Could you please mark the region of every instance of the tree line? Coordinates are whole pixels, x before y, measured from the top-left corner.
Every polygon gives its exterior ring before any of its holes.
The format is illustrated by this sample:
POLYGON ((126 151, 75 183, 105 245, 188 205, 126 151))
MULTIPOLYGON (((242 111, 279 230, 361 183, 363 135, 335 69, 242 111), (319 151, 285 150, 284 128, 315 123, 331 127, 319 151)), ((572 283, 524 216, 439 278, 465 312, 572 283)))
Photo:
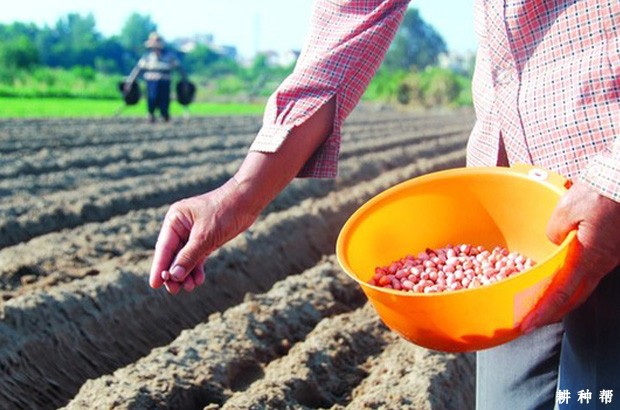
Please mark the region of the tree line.
MULTIPOLYGON (((5 86, 4 90, 31 81, 31 77, 46 83, 71 82, 74 77, 84 82, 101 80, 102 76, 118 78, 128 73, 144 51, 144 43, 150 32, 157 30, 157 25, 149 15, 133 13, 125 21, 119 34, 106 37, 97 30, 95 17, 91 14, 84 15, 70 13, 58 20, 54 25, 41 27, 31 23, 16 22, 9 24, 0 24, 0 84, 5 86), (74 74, 63 80, 57 80, 58 71, 69 71, 74 74)), ((242 64, 234 59, 219 53, 207 45, 201 44, 188 53, 178 53, 186 69, 210 95, 244 95, 252 97, 269 95, 293 68, 275 66, 271 64, 266 54, 257 54, 249 64, 242 64)), ((410 8, 387 54, 379 74, 383 85, 373 88, 378 96, 383 90, 402 103, 411 100, 411 96, 403 96, 404 92, 410 89, 412 83, 409 76, 405 86, 400 89, 398 84, 384 85, 391 80, 401 82, 406 77, 403 73, 422 73, 430 67, 435 67, 439 57, 447 48, 442 36, 422 19, 416 8, 410 8)), ((415 97, 421 90, 410 93, 415 97)))
POLYGON ((54 26, 39 27, 32 23, 24 23, 18 22, 0 25, 0 66, 4 69, 31 69, 38 66, 58 68, 89 67, 105 73, 121 73, 131 69, 143 49, 142 43, 147 37, 149 32, 157 30, 157 25, 147 16, 133 14, 128 18, 119 34, 106 38, 97 30, 95 18, 92 14, 84 15, 71 13, 59 19, 54 26))

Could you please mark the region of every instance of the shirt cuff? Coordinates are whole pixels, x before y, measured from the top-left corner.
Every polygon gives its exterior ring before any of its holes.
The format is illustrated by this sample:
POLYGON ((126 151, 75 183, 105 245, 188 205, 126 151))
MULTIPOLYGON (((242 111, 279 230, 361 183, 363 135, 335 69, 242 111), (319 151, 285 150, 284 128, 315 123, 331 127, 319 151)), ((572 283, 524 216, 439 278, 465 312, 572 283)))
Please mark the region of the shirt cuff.
MULTIPOLYGON (((337 176, 338 160, 341 137, 341 120, 337 114, 334 120, 331 134, 307 161, 296 177, 305 178, 334 178, 337 176)), ((266 124, 262 126, 249 149, 251 151, 274 153, 288 136, 295 125, 293 124, 266 124)))
POLYGON ((288 124, 284 125, 274 124, 269 124, 262 126, 250 147, 250 151, 255 151, 273 153, 277 151, 277 150, 289 134, 293 127, 292 125, 288 124))

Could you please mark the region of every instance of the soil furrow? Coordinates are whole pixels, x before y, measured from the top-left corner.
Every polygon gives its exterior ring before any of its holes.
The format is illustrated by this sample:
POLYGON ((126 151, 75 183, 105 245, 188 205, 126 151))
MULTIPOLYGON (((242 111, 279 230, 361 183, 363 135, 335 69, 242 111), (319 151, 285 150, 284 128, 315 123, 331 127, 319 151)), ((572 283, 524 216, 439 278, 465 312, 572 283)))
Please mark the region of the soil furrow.
MULTIPOLYGON (((93 187, 90 191, 96 195, 84 198, 83 190, 77 191, 74 200, 63 191, 58 205, 54 205, 54 199, 37 198, 37 203, 28 205, 29 212, 21 216, 21 221, 10 220, 10 214, 15 213, 20 214, 19 209, 11 209, 4 222, 4 227, 0 223, 0 231, 9 231, 13 233, 4 235, 0 240, 0 246, 5 246, 23 241, 35 236, 65 228, 77 226, 85 222, 104 220, 116 214, 126 212, 129 208, 155 205, 166 202, 159 193, 139 194, 139 200, 135 202, 135 197, 123 198, 123 192, 128 190, 127 185, 136 185, 143 186, 148 184, 129 179, 129 182, 121 181, 121 185, 113 188, 109 187, 93 187), (155 198, 156 204, 143 201, 145 196, 149 198, 155 198), (110 198, 109 188, 118 192, 113 194, 116 198, 110 198), (98 198, 98 194, 104 197, 102 201, 98 198), (41 213, 41 208, 47 209, 41 213), (32 217, 33 213, 39 216, 32 217)), ((173 185, 174 194, 162 196, 171 200, 203 191, 205 186, 217 185, 199 182, 190 186, 197 187, 188 189, 183 186, 173 185)), ((29 203, 28 199, 15 195, 24 205, 29 203)), ((344 150, 345 155, 350 151, 344 150)))
POLYGON ((410 343, 401 338, 398 338, 380 354, 370 358, 367 364, 368 375, 353 391, 351 401, 346 404, 345 408, 350 409, 370 408, 375 409, 432 409, 463 410, 474 409, 475 391, 475 356, 471 354, 449 354, 425 349, 410 343))
POLYGON ((181 409, 200 408, 209 403, 222 403, 235 391, 243 388, 262 374, 264 365, 286 353, 290 347, 301 340, 324 318, 348 311, 361 305, 365 299, 358 287, 339 270, 335 258, 331 257, 304 273, 286 278, 264 294, 246 296, 245 301, 221 314, 212 315, 206 323, 199 324, 195 328, 183 331, 179 337, 167 346, 155 349, 147 356, 113 373, 86 383, 66 408, 77 409, 88 407, 126 409, 137 408, 176 408, 181 409))
POLYGON ((426 142, 444 139, 452 137, 456 135, 463 137, 470 131, 467 127, 457 127, 453 128, 414 133, 405 132, 398 134, 393 134, 388 137, 375 139, 371 141, 365 141, 362 143, 350 143, 351 146, 346 146, 340 154, 340 158, 345 159, 375 152, 386 151, 395 147, 406 148, 406 146, 415 146, 426 142))
MULTIPOLYGON (((136 142, 155 142, 170 139, 181 139, 197 137, 203 135, 222 135, 255 134, 260 128, 263 119, 259 116, 235 116, 232 121, 230 117, 195 117, 187 119, 176 119, 169 125, 152 126, 141 119, 129 118, 46 119, 0 119, 0 153, 8 154, 17 153, 21 155, 47 148, 69 149, 90 146, 110 146, 130 140, 136 142)), ((443 113, 427 113, 411 114, 387 111, 366 110, 359 106, 346 121, 353 130, 361 129, 391 132, 414 127, 433 128, 439 124, 455 124, 463 121, 469 122, 471 118, 471 111, 443 113)))
POLYGON ((51 173, 72 172, 87 169, 98 169, 109 165, 126 164, 140 165, 144 161, 181 157, 197 152, 220 152, 230 149, 248 148, 254 136, 254 134, 239 134, 232 136, 212 136, 198 135, 194 138, 174 139, 171 135, 166 141, 144 141, 138 145, 133 141, 116 144, 104 150, 99 147, 91 146, 64 151, 46 148, 32 155, 16 156, 3 162, 0 168, 0 178, 7 178, 17 176, 44 176, 51 173))
MULTIPOLYGON (((157 145, 156 150, 151 146, 139 149, 125 149, 121 146, 116 146, 114 152, 108 151, 103 156, 101 152, 92 151, 90 155, 71 153, 67 155, 76 159, 54 157, 54 164, 25 157, 18 159, 22 166, 15 166, 9 171, 0 169, 0 176, 9 177, 20 174, 20 178, 6 178, 0 181, 0 195, 20 195, 34 197, 59 191, 71 191, 86 185, 108 181, 115 181, 128 177, 145 176, 155 174, 160 175, 168 169, 179 167, 187 169, 204 164, 219 164, 243 157, 253 136, 240 136, 219 142, 213 139, 188 142, 174 142, 157 145)), ((391 134, 373 141, 357 138, 345 144, 342 150, 341 158, 343 159, 406 144, 417 144, 425 140, 445 137, 452 134, 468 132, 468 127, 461 126, 419 131, 408 130, 391 134)), ((6 162, 4 168, 11 168, 6 162)))
POLYGON ((198 194, 215 188, 227 180, 238 167, 240 159, 221 166, 202 165, 193 169, 190 175, 182 167, 158 176, 127 178, 114 183, 93 185, 74 191, 59 192, 39 198, 36 203, 28 202, 24 205, 7 209, 1 212, 3 218, 0 222, 0 248, 16 244, 40 235, 66 228, 71 228, 89 222, 104 221, 115 215, 124 214, 134 209, 159 206, 173 202, 178 198, 198 194))
POLYGON ((270 364, 264 371, 265 375, 244 391, 237 393, 220 408, 229 410, 244 409, 256 405, 266 408, 314 409, 318 408, 349 409, 369 408, 378 409, 428 409, 465 410, 474 408, 475 364, 473 354, 449 354, 428 350, 411 344, 385 328, 372 308, 367 304, 364 309, 323 320, 304 342, 293 347, 285 357, 270 364))
POLYGON ((52 119, 32 121, 24 120, 0 120, 0 153, 13 154, 35 153, 45 148, 69 150, 76 148, 95 146, 103 148, 132 140, 135 143, 145 142, 150 143, 171 139, 182 139, 198 137, 205 135, 224 135, 255 134, 260 128, 261 118, 256 116, 248 117, 235 117, 233 122, 230 117, 206 117, 191 119, 189 121, 175 120, 171 125, 153 126, 141 120, 127 119, 123 121, 102 119, 64 120, 57 121, 52 119))
POLYGON ((67 408, 82 408, 90 402, 97 408, 196 408, 231 410, 254 408, 295 409, 394 408, 463 410, 474 408, 474 359, 472 355, 458 355, 435 352, 412 345, 387 330, 369 304, 350 313, 322 315, 319 324, 305 336, 305 332, 317 322, 302 319, 290 320, 303 307, 313 303, 322 291, 323 272, 341 276, 337 284, 349 291, 357 287, 339 271, 333 255, 326 264, 322 264, 301 275, 290 277, 278 284, 268 294, 251 297, 245 303, 184 332, 168 346, 156 349, 144 358, 109 375, 87 382, 67 408), (304 327, 304 335, 289 337, 291 328, 304 327), (302 296, 302 304, 296 303, 299 292, 302 296), (293 282, 295 292, 289 289, 293 282))
POLYGON ((22 175, 18 178, 10 178, 0 181, 0 195, 7 195, 29 197, 32 202, 35 197, 52 194, 56 192, 79 190, 80 187, 103 183, 119 181, 125 178, 155 175, 161 175, 171 169, 180 168, 190 169, 204 164, 221 165, 243 157, 247 151, 247 144, 241 144, 235 149, 232 145, 225 149, 191 149, 182 153, 178 152, 155 158, 126 160, 95 166, 91 164, 85 168, 68 170, 52 171, 37 175, 22 175))
POLYGON ((128 252, 121 267, 116 261, 97 267, 104 273, 12 299, 3 304, 0 334, 10 335, 10 341, 0 346, 0 368, 10 369, 0 375, 0 399, 19 407, 23 405, 22 398, 47 408, 67 402, 86 379, 108 373, 141 357, 154 347, 167 344, 183 329, 204 321, 209 313, 227 308, 240 302, 246 292, 264 292, 277 281, 294 272, 300 272, 313 266, 324 255, 331 254, 340 228, 346 219, 362 202, 378 192, 409 177, 462 164, 465 156, 463 151, 433 159, 421 159, 408 166, 388 172, 372 181, 330 194, 318 200, 310 199, 291 209, 269 215, 210 257, 205 265, 209 282, 182 298, 167 297, 163 291, 153 291, 147 288, 146 275, 149 260, 143 255, 135 255, 136 262, 132 262, 132 252, 128 252), (84 365, 82 357, 88 357, 96 369, 84 365))
MULTIPOLYGON (((165 209, 147 209, 143 211, 135 211, 99 224, 94 223, 81 225, 69 231, 56 232, 34 238, 30 241, 0 250, 0 288, 12 293, 3 295, 5 299, 12 295, 14 291, 24 287, 32 289, 42 286, 49 286, 50 281, 67 281, 98 272, 92 267, 100 262, 123 254, 126 249, 141 249, 150 251, 153 247, 159 225, 159 221, 165 213, 165 209), (63 243, 64 247, 58 248, 56 243, 63 243)), ((360 157, 351 157, 341 162, 341 176, 335 181, 311 179, 300 179, 295 181, 269 205, 264 214, 282 210, 295 205, 308 198, 319 198, 328 194, 376 177, 387 170, 404 166, 411 162, 412 158, 429 158, 464 149, 465 137, 456 135, 415 144, 407 144, 402 148, 395 148, 379 153, 368 153, 360 157)))
MULTIPOLYGON (((325 319, 307 336, 305 340, 292 347, 286 356, 271 363, 265 368, 264 375, 247 389, 235 394, 221 406, 221 410, 232 410, 247 409, 252 407, 278 409, 306 409, 331 408, 336 405, 343 405, 350 401, 350 393, 368 374, 363 364, 371 357, 380 354, 387 345, 395 340, 396 336, 390 333, 380 321, 368 303, 365 308, 325 319)), ((217 409, 215 405, 208 409, 217 409)))
MULTIPOLYGON (((119 181, 106 181, 71 191, 64 191, 30 199, 20 195, 14 195, 13 200, 0 206, 0 213, 4 217, 0 224, 0 248, 13 245, 43 234, 66 228, 71 228, 88 222, 103 221, 117 215, 126 213, 130 210, 163 205, 180 198, 200 193, 218 186, 235 171, 240 159, 223 166, 204 164, 189 169, 182 167, 164 170, 162 175, 154 175, 125 178, 119 181)), ((425 146, 417 140, 417 136, 411 136, 417 143, 407 142, 406 136, 388 140, 385 144, 389 146, 403 147, 403 150, 416 149, 418 145, 425 146)), ((361 149, 361 154, 374 154, 376 151, 357 147, 344 151, 345 156, 354 157, 351 153, 361 149)), ((441 141, 442 137, 428 137, 441 141)), ((439 151, 433 155, 440 155, 439 151)))
MULTIPOLYGON (((0 195, 14 195, 23 193, 35 196, 56 191, 77 189, 81 185, 88 185, 99 181, 116 180, 131 176, 158 174, 168 168, 181 166, 188 168, 206 163, 221 163, 243 156, 254 135, 224 137, 202 137, 198 139, 162 142, 154 146, 151 141, 140 147, 134 147, 133 143, 119 144, 103 153, 97 147, 60 154, 49 150, 45 151, 47 158, 43 158, 39 152, 35 157, 25 156, 5 161, 0 166, 0 177, 5 177, 4 181, 0 180, 0 195), (19 174, 21 178, 8 178, 19 174)), ((403 144, 414 136, 416 143, 425 139, 436 138, 455 133, 467 133, 471 127, 467 123, 450 126, 445 124, 441 129, 428 128, 395 130, 381 138, 374 138, 371 142, 359 135, 364 133, 352 131, 342 150, 342 159, 347 157, 403 144)))
MULTIPOLYGON (((165 133, 156 133, 150 138, 144 138, 133 130, 131 135, 124 135, 122 139, 113 140, 114 144, 108 147, 98 145, 96 140, 101 138, 101 131, 97 128, 95 133, 87 129, 86 134, 93 134, 85 143, 75 147, 58 146, 59 140, 43 140, 39 149, 31 153, 21 152, 17 155, 12 155, 0 164, 0 178, 29 175, 38 176, 54 172, 79 170, 87 168, 102 167, 111 164, 186 155, 191 152, 208 150, 212 151, 228 148, 248 147, 255 134, 226 135, 208 134, 191 130, 180 133, 173 128, 165 133)), ((376 139, 377 134, 392 135, 404 132, 412 134, 438 129, 436 124, 429 124, 429 119, 412 118, 402 121, 383 123, 360 124, 347 122, 343 131, 343 141, 354 137, 358 142, 370 138, 376 139)), ((440 127, 461 127, 468 126, 470 121, 461 120, 452 126, 454 119, 447 116, 440 127)))
POLYGON ((147 280, 155 240, 169 203, 217 187, 234 173, 262 122, 261 116, 173 118, 172 124, 147 124, 144 118, 0 120, 0 364, 0 410, 71 408, 179 408, 212 410, 249 408, 412 409, 471 409, 474 401, 474 356, 446 354, 415 347, 384 327, 357 286, 339 267, 334 254, 336 238, 344 221, 368 198, 402 181, 434 171, 464 165, 466 141, 474 120, 472 111, 407 113, 386 109, 378 110, 360 105, 343 126, 338 179, 298 179, 288 186, 249 229, 210 255, 205 264, 207 282, 188 295, 171 296, 164 289, 150 289, 147 280))

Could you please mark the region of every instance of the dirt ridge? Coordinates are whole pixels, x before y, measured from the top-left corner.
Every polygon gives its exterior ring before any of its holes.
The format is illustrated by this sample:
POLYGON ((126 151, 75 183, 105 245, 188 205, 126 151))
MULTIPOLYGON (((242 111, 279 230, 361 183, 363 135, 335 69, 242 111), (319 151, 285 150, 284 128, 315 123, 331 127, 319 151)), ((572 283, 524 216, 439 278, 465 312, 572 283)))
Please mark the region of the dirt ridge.
MULTIPOLYGON (((14 342, 8 346, 0 346, 0 366, 17 356, 26 357, 24 350, 30 344, 35 343, 37 352, 45 357, 50 349, 56 349, 57 345, 83 343, 92 360, 98 362, 100 371, 107 372, 112 353, 121 361, 135 359, 155 345, 170 341, 170 337, 164 340, 151 340, 136 346, 132 354, 122 351, 101 355, 102 349, 92 341, 110 338, 108 331, 101 332, 121 317, 134 317, 140 322, 132 321, 132 326, 152 326, 152 321, 164 320, 175 310, 182 306, 193 311, 202 311, 203 315, 236 303, 248 291, 263 291, 286 275, 313 266, 321 256, 333 253, 335 241, 339 229, 358 204, 379 190, 393 184, 395 180, 402 180, 402 173, 408 169, 414 175, 462 162, 464 153, 429 161, 420 160, 414 164, 378 177, 374 184, 368 184, 362 189, 356 186, 318 200, 309 199, 286 211, 268 216, 245 234, 237 238, 207 261, 206 270, 214 273, 209 286, 203 286, 188 297, 178 300, 164 299, 146 289, 145 276, 147 260, 140 262, 138 272, 115 271, 57 286, 57 302, 49 303, 51 292, 29 294, 9 300, 3 305, 2 316, 3 322, 22 334, 21 342, 14 342), (104 315, 85 315, 82 308, 96 300, 109 306, 111 302, 101 302, 107 299, 105 289, 113 290, 114 312, 104 315), (163 317, 153 318, 147 308, 156 301, 171 305, 163 312, 163 317), (83 336, 72 327, 61 326, 69 317, 77 317, 81 328, 87 328, 90 339, 83 336), (51 327, 57 332, 66 328, 69 336, 41 337, 40 329, 51 327), (79 302, 71 303, 78 311, 74 313, 61 313, 69 309, 64 300, 64 289, 69 289, 68 296, 72 302, 77 298, 79 302), (214 307, 203 301, 221 297, 225 300, 214 307), (123 284, 122 292, 110 285, 110 280, 123 284), (83 288, 94 285, 95 296, 88 295, 83 288), (245 253, 248 248, 254 249, 251 254, 245 253), (50 323, 49 318, 59 317, 50 323), (27 310, 24 304, 33 306, 27 310)), ((16 388, 11 374, 0 375, 0 396, 21 397, 23 388, 30 392, 31 398, 36 396, 30 383, 16 388)), ((75 374, 69 379, 62 377, 63 390, 47 400, 57 404, 73 392, 91 374, 75 374)), ((38 360, 25 361, 20 367, 33 374, 53 374, 53 369, 43 368, 38 360)), ((70 351, 67 358, 57 358, 51 365, 59 367, 71 362, 70 351)), ((169 325, 169 331, 180 330, 184 324, 169 325)), ((190 318, 194 324, 202 318, 190 318)))
POLYGON ((71 404, 72 408, 241 408, 263 404, 265 408, 400 408, 469 409, 472 403, 473 358, 469 355, 447 355, 416 347, 387 330, 360 296, 359 288, 339 268, 333 254, 337 234, 349 215, 370 197, 399 182, 425 173, 464 165, 466 139, 474 120, 471 112, 419 114, 366 110, 355 112, 344 125, 339 177, 334 180, 297 179, 270 205, 251 228, 211 255, 206 264, 208 282, 191 294, 177 297, 149 288, 146 279, 156 235, 169 202, 216 187, 233 173, 261 120, 257 117, 177 120, 173 126, 145 124, 141 119, 0 121, 0 152, 8 158, 0 173, 16 169, 20 156, 28 157, 40 173, 0 179, 0 353, 0 409, 49 409, 71 404), (188 155, 190 165, 165 155, 171 148, 188 155), (315 290, 308 275, 322 282, 315 290), (259 329, 260 338, 246 329, 259 329), (196 360, 207 355, 214 361, 196 360), (448 396, 448 385, 457 388, 448 396), (97 157, 90 164, 86 156, 97 157))
POLYGON ((211 315, 208 321, 186 330, 175 340, 165 347, 154 349, 149 355, 114 373, 86 383, 66 408, 83 408, 89 403, 97 403, 97 407, 131 408, 136 405, 145 408, 196 408, 211 403, 224 401, 233 391, 241 388, 251 380, 250 376, 259 376, 263 365, 286 353, 290 346, 302 340, 323 319, 361 306, 365 302, 361 292, 337 267, 333 257, 321 261, 314 267, 300 274, 289 276, 278 283, 266 293, 256 295, 248 294, 242 303, 220 314, 211 315), (173 376, 184 382, 177 387, 181 394, 171 391, 170 380, 173 376))

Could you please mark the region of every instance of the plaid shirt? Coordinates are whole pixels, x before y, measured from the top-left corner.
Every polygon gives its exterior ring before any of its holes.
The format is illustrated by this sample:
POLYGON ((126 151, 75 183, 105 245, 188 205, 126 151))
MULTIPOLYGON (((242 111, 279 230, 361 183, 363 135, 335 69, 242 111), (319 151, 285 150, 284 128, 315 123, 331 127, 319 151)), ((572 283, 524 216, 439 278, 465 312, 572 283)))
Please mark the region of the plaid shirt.
MULTIPOLYGON (((581 178, 602 194, 620 203, 620 2, 616 0, 549 1, 535 0, 475 0, 474 16, 479 45, 473 82, 474 102, 477 120, 468 143, 468 166, 491 166, 501 164, 500 144, 502 140, 509 163, 530 163, 559 173, 570 179, 581 178)), ((341 1, 317 0, 312 18, 309 36, 294 71, 270 98, 264 116, 264 124, 250 150, 274 152, 294 127, 302 123, 334 95, 338 104, 332 134, 301 171, 300 176, 332 177, 336 175, 342 123, 356 105, 383 58, 408 6, 408 0, 357 0, 341 1)))

